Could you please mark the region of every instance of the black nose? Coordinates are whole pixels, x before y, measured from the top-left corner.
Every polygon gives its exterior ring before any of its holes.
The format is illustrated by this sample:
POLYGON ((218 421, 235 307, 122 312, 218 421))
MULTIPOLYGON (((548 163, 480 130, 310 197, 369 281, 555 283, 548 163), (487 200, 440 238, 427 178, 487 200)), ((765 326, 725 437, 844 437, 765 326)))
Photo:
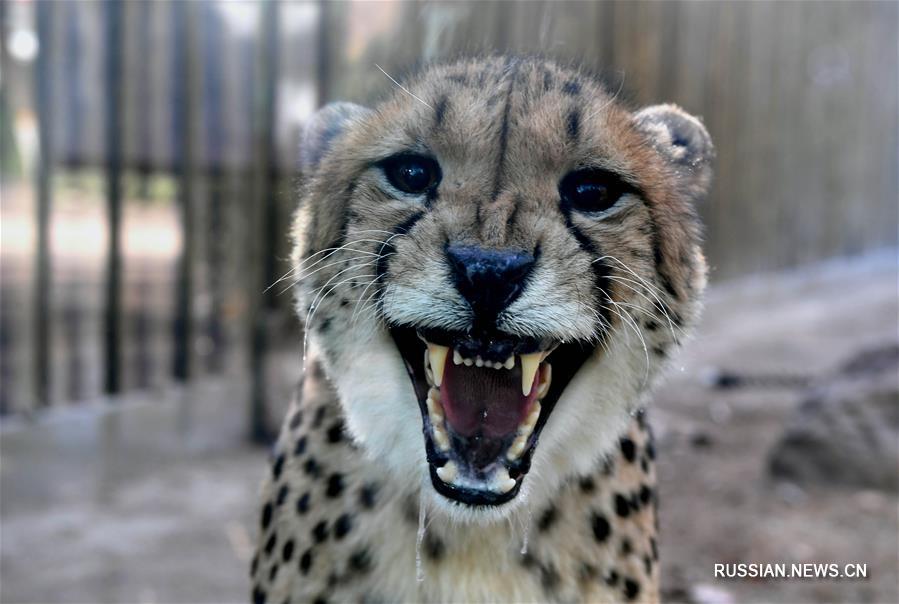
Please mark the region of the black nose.
POLYGON ((488 249, 475 246, 449 245, 446 250, 458 291, 470 304, 478 321, 488 320, 492 322, 501 311, 514 301, 524 288, 526 277, 534 265, 535 259, 533 255, 522 250, 488 249))

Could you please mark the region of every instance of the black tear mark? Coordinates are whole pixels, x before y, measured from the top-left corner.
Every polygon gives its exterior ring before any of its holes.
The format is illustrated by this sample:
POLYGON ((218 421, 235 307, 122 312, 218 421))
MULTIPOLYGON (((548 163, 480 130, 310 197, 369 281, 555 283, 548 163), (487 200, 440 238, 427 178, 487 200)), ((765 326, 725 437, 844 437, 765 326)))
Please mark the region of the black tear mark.
MULTIPOLYGON (((376 265, 376 277, 374 282, 383 284, 388 270, 388 258, 396 252, 394 243, 384 243, 378 251, 378 257, 376 265)), ((385 241, 390 241, 398 235, 402 235, 408 233, 419 220, 424 217, 425 212, 417 212, 410 216, 391 230, 391 236, 385 241)), ((377 305, 383 315, 383 287, 378 287, 376 295, 378 299, 377 305)))

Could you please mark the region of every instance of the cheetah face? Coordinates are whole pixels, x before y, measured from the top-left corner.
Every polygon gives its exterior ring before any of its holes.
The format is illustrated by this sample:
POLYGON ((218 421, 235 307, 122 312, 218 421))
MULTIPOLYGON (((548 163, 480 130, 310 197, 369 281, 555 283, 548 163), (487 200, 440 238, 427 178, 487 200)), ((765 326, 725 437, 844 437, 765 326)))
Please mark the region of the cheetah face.
POLYGON ((398 476, 423 485, 437 503, 461 517, 494 517, 528 499, 548 496, 568 475, 588 471, 609 451, 656 373, 695 318, 706 274, 692 204, 707 192, 712 145, 700 122, 671 105, 630 113, 595 81, 547 62, 498 58, 430 69, 374 111, 343 103, 321 110, 305 130, 302 158, 309 179, 295 229, 299 269, 298 309, 340 395, 352 434, 374 460, 387 466, 398 476))

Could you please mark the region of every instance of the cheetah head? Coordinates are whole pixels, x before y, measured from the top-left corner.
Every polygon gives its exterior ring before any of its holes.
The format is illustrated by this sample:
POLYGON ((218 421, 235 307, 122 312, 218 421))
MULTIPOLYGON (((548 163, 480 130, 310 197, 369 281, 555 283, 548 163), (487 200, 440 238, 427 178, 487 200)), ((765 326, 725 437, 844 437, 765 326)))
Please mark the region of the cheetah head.
POLYGON ((339 393, 351 434, 373 460, 387 467, 398 480, 424 489, 439 506, 461 519, 499 518, 528 498, 548 497, 569 476, 590 471, 613 446, 642 397, 696 318, 706 272, 693 205, 707 193, 713 149, 703 124, 671 104, 630 112, 594 79, 545 61, 498 57, 431 68, 408 82, 374 110, 343 102, 326 106, 311 119, 304 132, 300 159, 307 178, 295 226, 297 307, 311 343, 322 352, 326 371, 339 393))

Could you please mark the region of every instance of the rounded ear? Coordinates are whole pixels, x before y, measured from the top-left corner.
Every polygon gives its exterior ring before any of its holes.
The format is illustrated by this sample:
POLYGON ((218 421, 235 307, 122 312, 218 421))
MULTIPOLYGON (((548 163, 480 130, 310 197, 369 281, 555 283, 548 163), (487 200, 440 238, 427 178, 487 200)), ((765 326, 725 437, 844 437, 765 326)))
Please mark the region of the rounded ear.
POLYGON ((371 110, 356 104, 344 102, 336 102, 327 105, 316 112, 305 125, 303 129, 300 146, 300 165, 303 172, 309 174, 317 169, 321 160, 329 150, 334 140, 340 136, 351 123, 360 121, 370 114, 371 110))
POLYGON ((715 155, 715 150, 708 132, 699 119, 687 113, 673 103, 647 107, 636 113, 634 117, 636 126, 648 137, 652 145, 674 168, 682 187, 694 198, 700 197, 707 193, 711 178, 711 163, 715 155))

